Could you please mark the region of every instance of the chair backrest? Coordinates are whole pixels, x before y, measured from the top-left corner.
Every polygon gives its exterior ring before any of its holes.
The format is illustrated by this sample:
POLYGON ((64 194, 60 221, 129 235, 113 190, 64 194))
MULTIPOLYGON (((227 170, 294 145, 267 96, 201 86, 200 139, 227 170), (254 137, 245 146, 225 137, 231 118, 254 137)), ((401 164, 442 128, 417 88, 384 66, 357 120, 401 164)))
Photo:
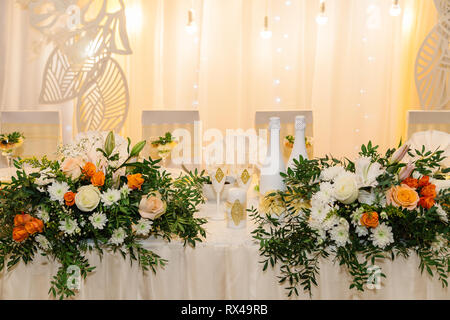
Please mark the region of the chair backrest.
POLYGON ((147 110, 142 112, 142 139, 147 140, 146 148, 142 151, 144 156, 150 156, 153 158, 158 158, 156 149, 152 148, 149 140, 158 136, 162 136, 167 132, 172 132, 176 129, 185 129, 191 134, 191 158, 194 157, 194 123, 200 120, 199 111, 193 110, 147 110))
POLYGON ((19 157, 26 158, 35 156, 39 158, 45 155, 50 159, 55 159, 57 148, 62 139, 61 118, 59 111, 36 111, 0 111, 0 124, 2 133, 9 133, 14 131, 18 131, 23 133, 25 137, 25 143, 14 153, 19 157))
POLYGON ((408 131, 407 135, 409 139, 414 133, 419 132, 431 130, 435 130, 450 133, 450 110, 440 110, 436 111, 408 111, 408 131))
MULTIPOLYGON (((310 110, 290 110, 286 111, 256 111, 255 116, 255 129, 258 134, 260 129, 268 129, 269 121, 271 117, 279 117, 281 122, 280 139, 282 140, 280 141, 282 148, 284 161, 287 162, 290 156, 291 150, 285 147, 283 143, 284 139, 287 135, 295 136, 295 116, 305 116, 306 124, 307 124, 305 132, 306 137, 313 138, 313 112, 310 110)), ((311 160, 313 157, 313 150, 312 146, 307 148, 308 156, 311 160)))

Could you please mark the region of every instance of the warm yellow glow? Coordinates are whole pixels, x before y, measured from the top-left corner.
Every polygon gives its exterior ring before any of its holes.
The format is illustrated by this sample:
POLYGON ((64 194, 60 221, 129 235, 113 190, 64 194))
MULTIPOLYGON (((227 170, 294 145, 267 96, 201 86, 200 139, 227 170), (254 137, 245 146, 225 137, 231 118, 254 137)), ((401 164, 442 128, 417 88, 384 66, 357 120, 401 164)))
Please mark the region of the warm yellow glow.
POLYGON ((129 32, 137 32, 141 29, 142 25, 142 11, 139 5, 135 4, 136 5, 131 5, 127 6, 125 10, 127 21, 127 27, 129 32))
POLYGON ((408 7, 406 7, 404 12, 402 26, 404 31, 411 31, 414 21, 414 13, 412 8, 408 7))

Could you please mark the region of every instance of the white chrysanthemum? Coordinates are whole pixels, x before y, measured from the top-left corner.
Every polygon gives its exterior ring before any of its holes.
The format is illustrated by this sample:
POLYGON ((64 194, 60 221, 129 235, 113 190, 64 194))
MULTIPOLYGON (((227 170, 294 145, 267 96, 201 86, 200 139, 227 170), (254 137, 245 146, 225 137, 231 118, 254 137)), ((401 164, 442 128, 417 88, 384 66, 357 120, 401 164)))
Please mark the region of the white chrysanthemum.
POLYGON ((368 157, 361 157, 355 161, 355 173, 357 177, 358 185, 359 188, 366 187, 375 187, 377 184, 377 177, 384 173, 381 164, 376 162, 372 164, 372 158, 368 157))
POLYGON ((62 204, 64 201, 64 196, 70 189, 69 185, 65 182, 53 182, 48 188, 49 196, 50 194, 50 199, 53 201, 58 201, 62 204))
POLYGON ((112 236, 110 240, 111 243, 115 245, 119 245, 123 243, 126 237, 126 233, 124 229, 123 228, 119 228, 114 230, 112 236))
POLYGON ((436 252, 442 251, 441 250, 442 248, 447 247, 447 241, 442 235, 438 234, 436 234, 436 236, 435 240, 431 245, 431 249, 436 252))
POLYGON ((446 212, 440 205, 436 205, 437 209, 437 214, 438 214, 441 221, 445 223, 448 223, 448 217, 446 212))
POLYGON ((392 228, 384 223, 380 223, 376 228, 372 229, 372 233, 370 237, 373 243, 373 245, 383 249, 388 245, 394 242, 394 236, 393 238, 392 228))
POLYGON ((38 243, 39 247, 45 251, 49 250, 51 247, 50 243, 45 236, 44 236, 40 234, 35 237, 37 238, 35 238, 38 243))
POLYGON ((311 209, 311 218, 321 223, 322 222, 324 221, 327 216, 330 212, 332 208, 331 207, 327 205, 315 206, 313 205, 311 209))
POLYGON ((348 228, 344 225, 340 225, 336 227, 335 227, 329 231, 331 238, 336 244, 338 247, 345 246, 349 241, 349 232, 348 228))
POLYGON ((106 206, 110 206, 116 203, 120 200, 121 196, 121 194, 120 190, 114 189, 108 189, 107 191, 101 194, 101 199, 104 205, 106 206))
POLYGON ((341 166, 339 165, 336 166, 331 167, 324 169, 321 173, 321 174, 320 178, 325 181, 329 181, 333 180, 339 175, 346 170, 341 166))
POLYGON ((60 221, 60 223, 59 230, 63 231, 65 234, 70 235, 74 234, 75 233, 80 232, 80 230, 78 226, 77 221, 69 218, 65 218, 67 219, 60 221))
POLYGON ((355 231, 359 237, 363 237, 368 235, 368 229, 366 227, 362 226, 357 226, 355 229, 355 231))
POLYGON ((127 197, 130 194, 131 190, 128 186, 129 185, 124 185, 120 190, 121 194, 123 197, 127 197))
POLYGON ((148 235, 150 230, 153 223, 151 220, 145 219, 143 219, 143 218, 139 220, 137 224, 134 225, 134 229, 137 235, 147 236, 148 235))
POLYGON ((49 213, 45 208, 39 207, 37 210, 36 214, 37 218, 38 218, 44 222, 44 223, 48 223, 50 219, 50 217, 49 213))
POLYGON ((356 227, 361 225, 360 220, 364 212, 365 211, 363 207, 359 207, 354 211, 353 212, 350 217, 351 217, 351 221, 352 225, 356 227))
POLYGON ((322 222, 322 228, 327 231, 331 229, 337 225, 339 224, 339 220, 338 216, 334 215, 332 215, 332 216, 326 219, 322 222))
POLYGON ((101 213, 93 213, 89 218, 90 221, 94 228, 97 229, 102 230, 106 225, 106 223, 108 220, 105 214, 101 213))

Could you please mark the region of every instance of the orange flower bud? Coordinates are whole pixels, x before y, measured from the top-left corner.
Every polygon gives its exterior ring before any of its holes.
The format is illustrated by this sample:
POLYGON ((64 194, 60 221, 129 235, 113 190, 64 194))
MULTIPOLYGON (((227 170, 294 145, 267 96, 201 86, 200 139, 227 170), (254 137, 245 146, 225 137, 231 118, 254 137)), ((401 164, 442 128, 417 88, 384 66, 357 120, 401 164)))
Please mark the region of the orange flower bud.
POLYGON ((23 213, 15 216, 14 220, 14 224, 16 227, 21 226, 22 226, 33 219, 32 218, 29 214, 23 214, 23 213))
POLYGON ((434 206, 435 202, 435 200, 431 197, 421 197, 418 204, 424 208, 427 209, 429 209, 434 206))
POLYGON ((104 185, 105 181, 105 176, 103 172, 101 171, 99 171, 92 176, 91 181, 92 184, 97 187, 102 187, 104 185))
POLYGON ((128 175, 127 178, 128 182, 128 186, 129 188, 134 190, 137 189, 141 189, 142 184, 144 183, 144 179, 142 178, 142 174, 136 174, 132 175, 128 175))
POLYGON ((426 197, 430 197, 434 199, 435 198, 437 193, 436 192, 436 186, 432 184, 430 184, 422 188, 420 192, 421 196, 426 197))
POLYGON ((378 226, 379 222, 378 213, 376 212, 370 212, 368 213, 364 213, 362 216, 360 221, 363 226, 370 228, 375 228, 378 226))
POLYGON ((64 196, 65 204, 68 206, 73 206, 75 203, 75 198, 76 194, 72 192, 67 192, 64 196))
POLYGON ((85 164, 82 171, 86 176, 90 178, 94 176, 97 170, 95 165, 93 163, 89 162, 85 164))
POLYGON ((13 229, 13 234, 12 236, 14 241, 18 242, 22 242, 28 238, 29 234, 26 230, 24 226, 18 226, 13 229))

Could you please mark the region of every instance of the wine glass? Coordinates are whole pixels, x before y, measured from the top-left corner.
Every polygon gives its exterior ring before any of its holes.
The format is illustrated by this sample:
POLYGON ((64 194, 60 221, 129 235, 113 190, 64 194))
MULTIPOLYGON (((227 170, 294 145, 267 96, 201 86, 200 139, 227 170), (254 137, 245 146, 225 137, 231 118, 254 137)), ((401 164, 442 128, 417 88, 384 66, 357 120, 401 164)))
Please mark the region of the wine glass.
POLYGON ((12 155, 14 150, 20 147, 23 143, 23 139, 19 137, 19 141, 15 143, 7 143, 9 142, 4 143, 0 143, 0 148, 2 152, 2 156, 5 156, 7 160, 7 164, 8 168, 11 168, 12 166, 12 155))
POLYGON ((216 215, 211 217, 212 220, 220 221, 221 220, 225 220, 225 217, 223 211, 221 214, 220 207, 220 195, 224 187, 226 179, 226 169, 222 167, 218 166, 214 166, 209 169, 208 168, 208 173, 211 179, 213 188, 216 193, 216 215))

